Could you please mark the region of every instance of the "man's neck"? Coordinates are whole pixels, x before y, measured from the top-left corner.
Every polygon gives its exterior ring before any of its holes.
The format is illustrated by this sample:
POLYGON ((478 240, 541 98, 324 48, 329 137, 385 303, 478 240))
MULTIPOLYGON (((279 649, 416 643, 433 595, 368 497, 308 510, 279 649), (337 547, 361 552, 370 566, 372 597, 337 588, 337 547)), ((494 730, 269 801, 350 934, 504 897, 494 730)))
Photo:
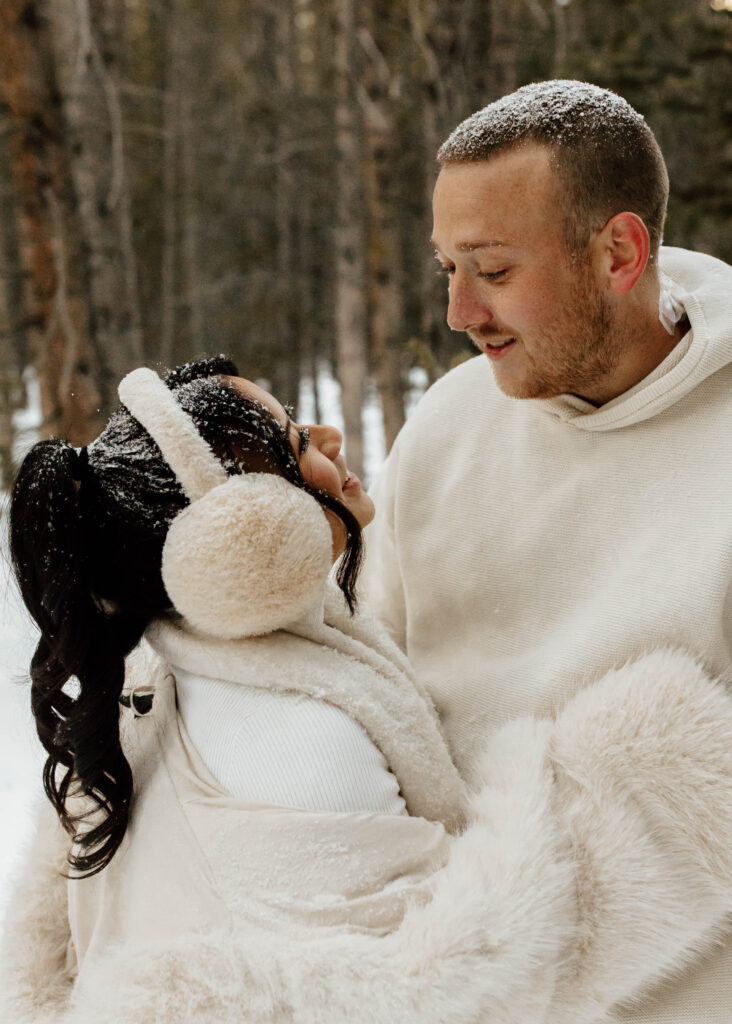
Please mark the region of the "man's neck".
POLYGON ((688 319, 684 316, 674 327, 673 335, 669 333, 661 322, 658 315, 658 290, 654 291, 642 310, 628 310, 626 323, 617 323, 617 330, 623 331, 628 340, 624 358, 607 382, 599 385, 597 392, 590 396, 579 396, 599 407, 618 397, 638 384, 663 362, 680 341, 688 329, 688 319))
MULTIPOLYGON (((617 397, 632 388, 656 369, 667 357, 684 335, 680 324, 676 324, 673 335, 669 333, 657 318, 654 326, 643 334, 638 343, 629 354, 629 359, 617 381, 619 389, 613 397, 617 397)), ((604 402, 612 400, 609 396, 604 402)))

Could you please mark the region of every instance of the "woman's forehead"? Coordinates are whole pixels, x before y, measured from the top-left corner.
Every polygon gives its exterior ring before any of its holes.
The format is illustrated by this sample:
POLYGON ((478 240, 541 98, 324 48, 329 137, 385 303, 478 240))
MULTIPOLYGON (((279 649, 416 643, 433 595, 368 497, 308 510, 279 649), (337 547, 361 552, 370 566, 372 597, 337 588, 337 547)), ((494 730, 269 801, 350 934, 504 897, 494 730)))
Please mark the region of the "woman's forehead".
POLYGON ((275 397, 253 382, 244 378, 238 377, 230 377, 229 379, 233 386, 246 398, 259 402, 267 407, 284 426, 287 421, 287 414, 282 406, 275 397))

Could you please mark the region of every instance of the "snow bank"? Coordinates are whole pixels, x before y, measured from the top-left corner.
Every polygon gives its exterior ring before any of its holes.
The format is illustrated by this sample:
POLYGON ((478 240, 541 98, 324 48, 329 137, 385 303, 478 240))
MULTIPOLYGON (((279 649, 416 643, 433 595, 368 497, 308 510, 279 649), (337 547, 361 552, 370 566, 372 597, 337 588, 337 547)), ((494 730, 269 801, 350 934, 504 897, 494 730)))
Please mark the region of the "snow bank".
POLYGON ((0 923, 3 916, 18 854, 25 844, 31 825, 30 808, 41 789, 42 749, 35 735, 30 707, 30 685, 26 674, 35 643, 35 630, 21 602, 15 583, 11 581, 5 540, 7 527, 4 513, 0 511, 0 528, 2 535, 0 546, 0 688, 0 821, 0 923))

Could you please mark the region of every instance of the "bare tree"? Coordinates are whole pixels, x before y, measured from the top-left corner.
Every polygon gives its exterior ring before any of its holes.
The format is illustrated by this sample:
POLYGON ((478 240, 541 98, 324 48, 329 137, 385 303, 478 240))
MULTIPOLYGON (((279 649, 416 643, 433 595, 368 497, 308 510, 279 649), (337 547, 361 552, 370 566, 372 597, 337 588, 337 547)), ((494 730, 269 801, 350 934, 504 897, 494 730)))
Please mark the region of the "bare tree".
MULTIPOLYGON (((409 24, 414 48, 418 58, 415 71, 419 77, 421 86, 416 95, 421 131, 424 175, 424 214, 420 229, 425 241, 430 237, 432 194, 437 171, 436 154, 447 130, 453 126, 465 107, 469 89, 464 61, 460 57, 460 47, 467 30, 463 18, 454 0, 448 0, 451 17, 444 10, 446 0, 408 0, 409 24)), ((424 255, 418 265, 416 276, 419 282, 421 315, 420 336, 412 346, 432 382, 445 368, 442 364, 441 342, 444 337, 444 297, 430 252, 425 246, 424 255)))
POLYGON ((102 386, 107 405, 112 404, 115 382, 133 366, 144 362, 137 261, 132 224, 131 187, 120 90, 118 47, 122 45, 122 27, 113 0, 99 0, 91 9, 88 0, 53 0, 51 6, 55 64, 64 108, 70 156, 70 169, 76 192, 83 239, 89 253, 91 313, 94 337, 103 370, 102 386))
MULTIPOLYGON (((16 195, 3 132, 0 136, 0 488, 8 487, 13 473, 13 453, 15 438, 13 414, 23 404, 24 392, 21 369, 28 358, 21 319, 22 303, 22 272, 15 214, 16 195)), ((8 122, 4 121, 1 127, 7 129, 8 122)))
POLYGON ((399 225, 400 217, 397 173, 399 142, 395 124, 395 106, 398 101, 400 86, 398 74, 392 69, 372 33, 374 19, 369 19, 370 24, 359 29, 359 37, 367 62, 367 69, 360 94, 366 125, 365 163, 366 199, 369 233, 368 256, 372 364, 381 401, 387 452, 390 449, 405 419, 404 400, 403 359, 405 338, 404 291, 399 225))
POLYGON ((161 315, 159 360, 165 366, 172 364, 177 318, 178 218, 179 169, 178 164, 180 120, 180 96, 184 74, 182 47, 183 21, 180 0, 168 0, 162 7, 165 24, 165 43, 163 99, 163 147, 162 192, 161 315))
POLYGON ((18 201, 18 219, 21 255, 27 287, 24 303, 28 313, 33 361, 39 374, 44 434, 61 434, 80 444, 87 441, 100 429, 99 365, 89 340, 89 312, 85 254, 78 242, 80 235, 77 202, 69 167, 68 134, 55 71, 48 7, 44 0, 6 0, 0 7, 0 75, 11 122, 9 145, 18 201))
POLYGON ((336 223, 334 232, 336 277, 335 312, 337 363, 349 466, 360 476, 363 470, 363 437, 361 413, 364 402, 367 370, 366 350, 365 269, 365 244, 360 117, 355 93, 354 68, 356 30, 354 0, 336 0, 337 26, 335 41, 335 69, 337 172, 337 196, 336 223))

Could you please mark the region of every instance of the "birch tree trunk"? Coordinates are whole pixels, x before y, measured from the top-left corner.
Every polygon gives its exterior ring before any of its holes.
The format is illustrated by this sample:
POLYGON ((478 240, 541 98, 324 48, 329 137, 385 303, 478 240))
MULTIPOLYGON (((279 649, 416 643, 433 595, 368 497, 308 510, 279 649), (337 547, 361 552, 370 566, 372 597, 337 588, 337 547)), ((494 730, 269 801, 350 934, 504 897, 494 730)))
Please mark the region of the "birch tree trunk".
POLYGON ((79 444, 89 441, 103 424, 97 387, 98 364, 89 339, 89 309, 85 254, 78 242, 80 236, 77 204, 70 173, 66 126, 55 72, 48 7, 44 0, 5 0, 0 6, 0 74, 11 121, 9 147, 17 194, 21 257, 27 284, 24 306, 28 312, 32 353, 40 383, 44 435, 60 434, 79 444))
POLYGON ((365 383, 367 374, 365 296, 365 242, 359 112, 355 98, 354 77, 354 53, 355 31, 354 0, 336 0, 337 24, 335 40, 335 68, 337 176, 337 202, 334 238, 336 276, 335 295, 335 317, 337 364, 349 467, 360 477, 363 472, 363 436, 361 414, 365 398, 365 383))

